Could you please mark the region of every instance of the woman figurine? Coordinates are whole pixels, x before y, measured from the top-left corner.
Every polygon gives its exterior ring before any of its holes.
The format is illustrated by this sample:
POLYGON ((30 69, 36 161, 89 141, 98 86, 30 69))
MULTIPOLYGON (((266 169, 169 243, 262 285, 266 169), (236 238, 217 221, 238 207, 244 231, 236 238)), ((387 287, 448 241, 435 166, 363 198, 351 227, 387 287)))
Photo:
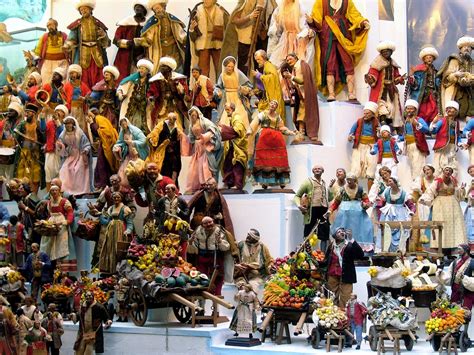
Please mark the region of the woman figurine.
POLYGON ((26 334, 26 339, 29 344, 27 354, 30 355, 48 355, 48 351, 46 345, 46 340, 47 342, 50 338, 45 329, 41 325, 41 321, 34 321, 33 327, 29 329, 27 336, 26 334))
MULTIPOLYGON (((435 221, 444 221, 442 237, 442 248, 451 249, 455 248, 460 244, 467 243, 466 230, 462 212, 459 201, 461 197, 463 185, 459 190, 457 181, 453 176, 454 169, 450 165, 443 168, 442 173, 439 177, 434 179, 434 181, 420 198, 419 203, 432 206, 432 219, 435 221)), ((438 248, 439 239, 437 232, 433 230, 430 245, 431 248, 438 248)))
POLYGON ((218 180, 218 174, 223 154, 223 147, 221 133, 216 124, 204 117, 201 111, 194 105, 188 112, 191 123, 191 127, 189 135, 190 142, 193 146, 193 153, 189 164, 187 182, 187 187, 185 191, 188 193, 193 193, 197 191, 211 178, 218 180))
MULTIPOLYGON (((412 184, 409 198, 417 204, 416 209, 416 213, 412 220, 425 221, 432 220, 432 212, 430 207, 419 203, 419 199, 425 192, 429 186, 433 183, 435 170, 434 166, 430 164, 427 164, 422 167, 423 174, 415 179, 412 184)), ((423 230, 413 230, 411 240, 414 242, 416 251, 422 251, 423 248, 422 244, 428 244, 431 237, 431 229, 425 229, 423 230)))
POLYGON ((256 182, 261 184, 264 189, 270 186, 280 185, 283 189, 290 181, 290 170, 285 140, 283 135, 293 135, 297 134, 285 126, 282 119, 277 111, 278 107, 278 101, 272 100, 269 104, 269 109, 258 114, 257 118, 253 121, 247 133, 249 135, 253 133, 258 125, 262 126, 256 138, 256 143, 253 161, 249 163, 253 170, 253 175, 256 182))
POLYGON ((256 311, 260 309, 260 304, 257 295, 250 284, 241 284, 239 287, 239 291, 235 294, 234 299, 238 303, 234 312, 229 328, 235 332, 234 336, 238 337, 239 333, 249 333, 249 338, 253 338, 253 332, 255 332, 257 328, 256 319, 256 311))
POLYGON ((373 207, 372 209, 368 211, 374 224, 374 233, 376 241, 375 251, 381 251, 383 246, 381 244, 381 233, 380 229, 376 223, 380 221, 381 213, 380 209, 384 203, 383 194, 388 185, 388 181, 391 176, 391 169, 386 166, 382 166, 379 170, 373 183, 370 187, 368 195, 369 200, 373 207))
POLYGON ((130 242, 133 229, 133 215, 131 209, 123 204, 123 196, 121 192, 114 192, 112 196, 114 204, 100 216, 100 222, 103 224, 107 224, 104 241, 101 250, 99 260, 99 268, 101 272, 113 274, 116 270, 116 265, 118 261, 117 255, 119 242, 130 242))
POLYGON ((23 309, 19 308, 16 312, 17 317, 18 329, 18 338, 17 343, 18 345, 19 355, 27 355, 28 344, 25 339, 28 333, 29 329, 33 327, 33 321, 25 315, 23 309))
POLYGON ((347 175, 346 182, 344 186, 335 197, 333 202, 328 209, 327 216, 337 210, 337 215, 331 227, 331 234, 334 234, 337 229, 342 228, 351 230, 357 242, 366 253, 374 251, 374 233, 372 221, 366 211, 371 205, 367 193, 363 191, 362 187, 358 185, 357 177, 352 173, 347 175))
POLYGON ((48 221, 60 225, 60 229, 56 236, 43 236, 41 239, 41 245, 40 250, 46 253, 50 257, 51 261, 57 260, 61 260, 61 266, 64 271, 76 271, 77 267, 77 261, 73 239, 69 237, 68 229, 74 220, 74 215, 73 208, 69 200, 61 196, 60 188, 56 185, 52 185, 50 189, 50 196, 47 201, 48 221))
POLYGON ((235 113, 239 115, 247 129, 249 125, 251 116, 250 107, 250 102, 247 96, 250 94, 252 87, 250 80, 237 67, 237 62, 235 58, 231 56, 227 56, 222 63, 222 70, 214 90, 214 96, 220 101, 217 109, 218 115, 217 115, 219 123, 229 125, 230 118, 227 115, 224 109, 226 103, 234 103, 236 108, 235 113))
POLYGON ((121 179, 121 183, 124 187, 129 185, 125 172, 125 170, 129 162, 138 158, 144 160, 148 157, 148 147, 145 134, 137 127, 131 124, 127 118, 121 118, 119 121, 120 131, 118 140, 113 147, 113 153, 120 162, 120 165, 118 173, 121 179))
POLYGON ((63 183, 62 188, 70 194, 77 195, 88 193, 92 191, 92 173, 93 167, 91 145, 85 134, 79 126, 77 121, 73 116, 69 116, 64 119, 65 130, 60 135, 56 144, 62 158, 62 163, 59 173, 59 177, 63 183))
POLYGON ((467 190, 465 198, 467 199, 467 205, 466 209, 464 213, 464 218, 465 222, 468 241, 469 245, 474 244, 474 213, 473 209, 474 205, 474 165, 470 165, 467 170, 472 179, 470 184, 467 190))
MULTIPOLYGON (((404 190, 400 189, 399 183, 397 179, 393 177, 390 177, 387 182, 387 187, 381 197, 382 201, 382 206, 380 209, 381 214, 380 221, 409 221, 411 217, 416 211, 416 207, 412 200, 410 200, 408 195, 404 190)), ((410 236, 410 229, 391 228, 391 240, 388 252, 395 252, 399 250, 404 253, 406 250, 406 242, 410 236)))

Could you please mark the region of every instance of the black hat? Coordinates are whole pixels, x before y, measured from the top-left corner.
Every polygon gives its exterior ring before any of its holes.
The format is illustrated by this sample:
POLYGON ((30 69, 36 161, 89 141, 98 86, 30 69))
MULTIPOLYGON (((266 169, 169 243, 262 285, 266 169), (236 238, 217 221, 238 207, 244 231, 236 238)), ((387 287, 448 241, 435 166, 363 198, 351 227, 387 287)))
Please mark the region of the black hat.
POLYGON ((36 105, 32 103, 27 103, 25 106, 25 111, 31 111, 35 113, 38 113, 39 109, 40 108, 36 105))

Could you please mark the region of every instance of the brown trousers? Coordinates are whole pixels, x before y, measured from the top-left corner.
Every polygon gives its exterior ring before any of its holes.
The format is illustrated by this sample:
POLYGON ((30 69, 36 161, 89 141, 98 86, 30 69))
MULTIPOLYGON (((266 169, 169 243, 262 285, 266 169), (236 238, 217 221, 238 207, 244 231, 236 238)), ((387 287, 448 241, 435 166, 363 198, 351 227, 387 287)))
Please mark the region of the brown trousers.
POLYGON ((215 71, 218 68, 220 56, 220 49, 205 49, 203 50, 199 50, 198 53, 199 57, 198 62, 198 64, 202 71, 202 75, 209 77, 210 71, 210 61, 212 57, 214 68, 215 71))
POLYGON ((353 290, 353 284, 342 283, 341 277, 328 276, 327 286, 329 290, 335 293, 335 298, 334 302, 340 309, 345 309, 347 303, 353 290))

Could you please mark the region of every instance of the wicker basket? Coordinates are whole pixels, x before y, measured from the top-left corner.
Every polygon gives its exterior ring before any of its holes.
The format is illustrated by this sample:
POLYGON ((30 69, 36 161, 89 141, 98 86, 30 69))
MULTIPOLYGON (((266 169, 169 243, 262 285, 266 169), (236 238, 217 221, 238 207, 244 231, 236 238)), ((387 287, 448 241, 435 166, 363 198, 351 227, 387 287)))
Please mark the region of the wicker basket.
POLYGON ((431 290, 415 291, 416 290, 412 291, 412 296, 416 307, 430 307, 432 302, 436 301, 436 290, 431 290))
POLYGON ((377 266, 386 268, 390 268, 398 257, 398 255, 375 255, 371 257, 373 266, 377 266))
POLYGON ((40 221, 35 222, 34 227, 35 232, 36 232, 42 236, 57 236, 62 227, 62 226, 57 224, 53 224, 45 223, 47 222, 42 220, 40 221))

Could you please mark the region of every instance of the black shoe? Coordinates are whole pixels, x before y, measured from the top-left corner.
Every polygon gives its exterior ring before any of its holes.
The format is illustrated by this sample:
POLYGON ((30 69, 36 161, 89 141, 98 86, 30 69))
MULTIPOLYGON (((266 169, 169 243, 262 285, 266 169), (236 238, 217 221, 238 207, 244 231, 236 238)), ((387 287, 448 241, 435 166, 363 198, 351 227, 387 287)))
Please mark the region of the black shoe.
POLYGON ((234 337, 238 337, 239 335, 236 331, 234 334, 234 337))
POLYGON ((360 346, 361 347, 359 343, 356 347, 356 350, 360 350, 360 346))
POLYGON ((352 348, 352 345, 350 344, 345 344, 345 348, 352 348))
POLYGON ((249 333, 249 339, 253 339, 253 334, 251 333, 249 333))

